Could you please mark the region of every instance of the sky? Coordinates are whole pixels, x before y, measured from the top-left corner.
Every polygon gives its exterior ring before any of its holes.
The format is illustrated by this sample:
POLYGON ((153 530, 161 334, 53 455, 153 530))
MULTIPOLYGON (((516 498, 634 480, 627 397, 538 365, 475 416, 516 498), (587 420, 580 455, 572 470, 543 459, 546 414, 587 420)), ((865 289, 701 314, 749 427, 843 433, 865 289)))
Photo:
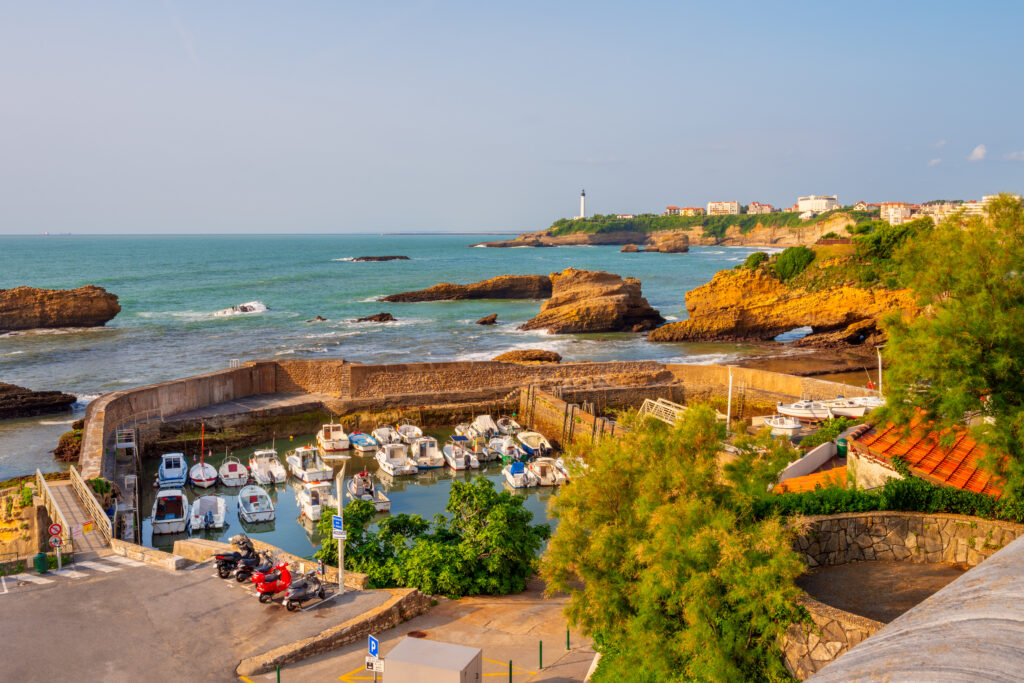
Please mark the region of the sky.
POLYGON ((761 201, 787 207, 803 194, 838 194, 841 203, 979 198, 991 192, 1024 190, 1024 92, 1022 81, 1024 3, 1010 2, 581 2, 211 2, 211 1, 7 2, 0 10, 0 234, 71 233, 306 233, 537 230, 577 213, 579 191, 586 187, 589 213, 662 212, 667 205, 702 205, 711 200, 761 201))

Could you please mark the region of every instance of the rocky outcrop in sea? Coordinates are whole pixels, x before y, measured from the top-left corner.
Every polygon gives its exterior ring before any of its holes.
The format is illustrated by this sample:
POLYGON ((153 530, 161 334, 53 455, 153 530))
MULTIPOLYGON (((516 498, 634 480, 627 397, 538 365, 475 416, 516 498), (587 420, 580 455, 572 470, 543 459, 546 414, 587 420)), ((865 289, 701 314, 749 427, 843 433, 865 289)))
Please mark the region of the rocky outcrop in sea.
POLYGON ((540 349, 518 349, 503 353, 493 359, 494 361, 505 362, 510 362, 524 364, 558 363, 563 359, 558 353, 553 351, 540 349))
POLYGON ((550 277, 539 275, 505 275, 470 284, 441 283, 426 289, 400 293, 383 297, 379 301, 388 302, 415 302, 476 299, 542 299, 551 296, 552 289, 550 277))
POLYGON ((95 327, 104 325, 121 311, 117 295, 108 292, 102 287, 88 285, 74 289, 44 289, 25 286, 0 290, 0 332, 47 328, 95 327))
POLYGON ((77 399, 74 395, 64 393, 57 391, 35 391, 12 384, 0 383, 0 419, 27 417, 60 412, 68 410, 77 399))
POLYGON ((546 329, 553 333, 566 333, 628 331, 635 332, 649 330, 664 322, 664 318, 643 299, 640 280, 601 271, 589 271, 569 268, 559 273, 551 273, 552 291, 551 297, 543 303, 540 313, 534 318, 526 322, 520 329, 546 329))

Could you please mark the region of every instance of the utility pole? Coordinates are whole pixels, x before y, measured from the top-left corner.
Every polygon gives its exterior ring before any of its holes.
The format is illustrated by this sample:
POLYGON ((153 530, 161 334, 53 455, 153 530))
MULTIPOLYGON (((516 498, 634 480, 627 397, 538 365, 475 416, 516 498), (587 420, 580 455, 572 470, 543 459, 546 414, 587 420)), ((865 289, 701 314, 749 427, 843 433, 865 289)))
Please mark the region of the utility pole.
MULTIPOLYGON (((336 501, 338 514, 342 516, 343 502, 343 486, 345 472, 347 461, 352 457, 348 455, 342 455, 342 466, 341 470, 336 478, 336 501)), ((343 595, 344 589, 344 554, 346 539, 338 539, 338 593, 343 595)))

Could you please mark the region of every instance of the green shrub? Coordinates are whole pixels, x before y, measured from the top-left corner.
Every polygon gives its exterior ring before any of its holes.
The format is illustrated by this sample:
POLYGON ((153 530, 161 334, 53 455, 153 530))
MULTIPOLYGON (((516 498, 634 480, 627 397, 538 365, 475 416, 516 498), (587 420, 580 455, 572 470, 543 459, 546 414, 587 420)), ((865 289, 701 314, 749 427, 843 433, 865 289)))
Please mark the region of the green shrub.
POLYGON ((21 507, 28 507, 32 505, 33 499, 33 491, 25 485, 20 491, 20 503, 21 507))
POLYGON ((933 224, 930 218, 924 218, 893 226, 883 221, 877 221, 872 224, 877 225, 875 229, 855 240, 858 258, 874 260, 891 260, 894 251, 908 239, 923 231, 931 228, 933 224))
POLYGON ((842 239, 837 233, 831 231, 824 234, 820 239, 826 240, 831 239, 842 239))
POLYGON ((823 421, 817 431, 803 438, 800 442, 800 447, 809 449, 830 441, 836 439, 838 435, 850 427, 860 423, 856 419, 844 417, 832 418, 823 421))
POLYGON ((785 249, 779 256, 774 266, 776 275, 783 281, 787 281, 798 275, 805 270, 808 265, 813 261, 815 256, 814 251, 804 246, 796 246, 785 249))
POLYGON ((768 253, 758 251, 748 255, 743 265, 743 267, 751 270, 756 269, 764 262, 769 259, 768 253))

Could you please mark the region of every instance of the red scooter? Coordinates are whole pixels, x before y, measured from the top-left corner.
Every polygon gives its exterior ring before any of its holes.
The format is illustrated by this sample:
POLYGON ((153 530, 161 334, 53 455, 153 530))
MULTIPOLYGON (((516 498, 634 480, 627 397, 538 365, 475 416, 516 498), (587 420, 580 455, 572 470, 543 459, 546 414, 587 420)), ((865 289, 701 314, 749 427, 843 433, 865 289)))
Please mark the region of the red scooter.
POLYGON ((273 567, 270 573, 266 574, 261 573, 257 573, 252 576, 252 580, 256 585, 258 597, 260 603, 269 603, 273 598, 276 593, 287 591, 291 583, 291 575, 286 561, 283 561, 273 567))

